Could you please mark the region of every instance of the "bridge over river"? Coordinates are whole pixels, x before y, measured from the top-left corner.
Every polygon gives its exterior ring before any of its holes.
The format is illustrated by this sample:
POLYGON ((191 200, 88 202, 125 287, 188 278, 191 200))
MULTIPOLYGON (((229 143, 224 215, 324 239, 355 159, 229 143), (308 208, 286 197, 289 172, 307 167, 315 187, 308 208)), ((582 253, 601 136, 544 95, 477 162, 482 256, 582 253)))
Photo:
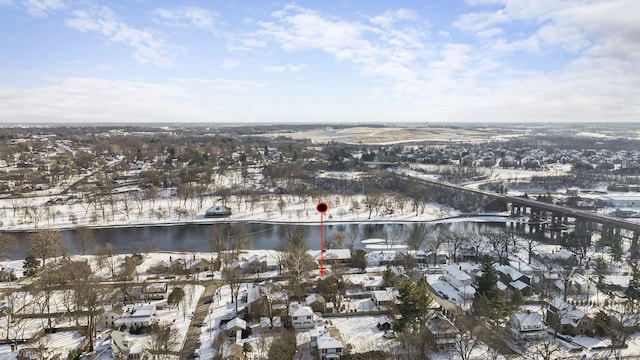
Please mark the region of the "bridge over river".
POLYGON ((526 197, 514 196, 490 192, 473 188, 421 178, 406 176, 410 178, 436 187, 442 187, 475 194, 484 198, 486 204, 493 202, 501 202, 508 208, 513 216, 529 216, 528 225, 540 230, 559 230, 573 223, 577 234, 583 234, 595 229, 603 233, 613 233, 619 231, 624 236, 631 239, 631 250, 633 256, 638 255, 638 240, 640 236, 640 223, 596 213, 557 205, 540 201, 526 197))

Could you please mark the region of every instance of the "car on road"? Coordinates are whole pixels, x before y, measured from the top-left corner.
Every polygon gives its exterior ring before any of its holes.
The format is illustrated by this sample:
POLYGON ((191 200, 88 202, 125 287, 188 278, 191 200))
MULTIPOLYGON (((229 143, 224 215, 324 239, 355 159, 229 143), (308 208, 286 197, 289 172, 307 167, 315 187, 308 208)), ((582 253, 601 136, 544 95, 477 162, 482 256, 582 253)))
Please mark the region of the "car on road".
POLYGON ((194 354, 193 353, 194 358, 199 358, 200 356, 200 349, 198 348, 199 349, 195 349, 194 354))
POLYGON ((211 298, 210 298, 206 300, 205 299, 204 304, 209 304, 213 303, 213 299, 211 298))

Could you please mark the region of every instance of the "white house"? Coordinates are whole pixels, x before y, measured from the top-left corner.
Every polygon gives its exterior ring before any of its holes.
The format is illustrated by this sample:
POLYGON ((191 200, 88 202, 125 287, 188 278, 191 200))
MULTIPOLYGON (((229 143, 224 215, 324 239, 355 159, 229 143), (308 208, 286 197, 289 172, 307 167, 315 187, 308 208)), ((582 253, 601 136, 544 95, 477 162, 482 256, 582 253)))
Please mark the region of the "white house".
POLYGON ((317 351, 317 357, 319 360, 336 359, 340 359, 344 353, 344 346, 339 330, 335 328, 328 329, 312 329, 310 332, 310 343, 313 349, 317 351))
POLYGON ((318 360, 335 359, 340 359, 343 353, 344 346, 340 342, 333 338, 329 336, 321 336, 317 338, 318 356, 318 360))
POLYGON ((312 310, 309 306, 303 306, 296 303, 292 303, 289 308, 289 315, 291 319, 292 325, 295 329, 300 329, 313 328, 315 323, 314 322, 314 314, 312 310))
POLYGON ((98 323, 98 328, 115 328, 115 321, 121 318, 122 314, 123 314, 123 310, 121 305, 117 305, 108 310, 105 310, 101 316, 102 321, 98 323))
MULTIPOLYGON (((351 253, 349 249, 325 249, 323 255, 324 261, 331 262, 347 262, 351 260, 351 253)), ((321 260, 320 259, 320 250, 308 250, 307 253, 317 261, 321 260)))
POLYGON ((455 265, 447 265, 443 267, 443 274, 444 280, 451 284, 455 288, 462 288, 466 286, 472 285, 473 281, 470 275, 465 272, 461 270, 455 265))
POLYGON ((123 326, 126 328, 130 328, 133 326, 138 327, 151 325, 153 322, 153 317, 156 312, 156 305, 135 305, 125 311, 120 318, 114 321, 114 326, 117 327, 123 326))
POLYGON ((395 299, 394 293, 392 289, 389 289, 385 290, 378 290, 372 291, 372 300, 375 304, 377 306, 393 306, 395 299))
POLYGON ((542 339, 547 333, 547 327, 545 326, 539 313, 533 312, 527 312, 525 313, 515 313, 510 316, 509 321, 509 330, 516 340, 523 340, 542 339))

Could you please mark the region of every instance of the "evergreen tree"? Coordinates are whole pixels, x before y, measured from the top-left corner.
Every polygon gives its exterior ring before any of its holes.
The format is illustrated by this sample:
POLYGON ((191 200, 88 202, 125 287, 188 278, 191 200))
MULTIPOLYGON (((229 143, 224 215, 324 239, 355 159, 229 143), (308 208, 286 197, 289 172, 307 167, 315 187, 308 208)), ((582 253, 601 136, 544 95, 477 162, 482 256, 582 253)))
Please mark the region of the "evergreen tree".
POLYGON ((398 289, 399 297, 398 295, 399 304, 396 306, 398 311, 402 317, 398 324, 400 331, 410 324, 421 324, 425 322, 428 309, 432 299, 425 283, 416 284, 412 279, 405 278, 398 289))
POLYGON ((172 292, 168 295, 167 300, 168 305, 173 306, 178 306, 183 299, 185 295, 184 289, 177 287, 175 288, 174 288, 172 292))
POLYGON ((28 277, 33 275, 36 274, 40 266, 40 262, 34 255, 30 254, 28 255, 27 255, 24 261, 23 267, 25 276, 28 277))
POLYGON ((638 267, 638 263, 634 261, 632 264, 632 277, 629 282, 627 289, 625 290, 625 294, 628 298, 636 300, 640 300, 640 270, 638 267))
POLYGON ((619 262, 622 260, 623 253, 622 242, 622 237, 619 231, 618 230, 615 234, 611 235, 610 250, 611 255, 614 261, 619 262))
POLYGON ((477 314, 487 316, 494 319, 504 316, 508 311, 508 307, 507 307, 503 297, 503 292, 497 287, 498 278, 497 273, 493 265, 493 258, 486 256, 481 259, 482 274, 478 279, 478 287, 474 298, 473 307, 474 310, 477 314))
POLYGON ((392 287, 394 284, 395 275, 390 265, 387 265, 387 267, 384 271, 383 274, 383 278, 384 286, 387 287, 392 287))

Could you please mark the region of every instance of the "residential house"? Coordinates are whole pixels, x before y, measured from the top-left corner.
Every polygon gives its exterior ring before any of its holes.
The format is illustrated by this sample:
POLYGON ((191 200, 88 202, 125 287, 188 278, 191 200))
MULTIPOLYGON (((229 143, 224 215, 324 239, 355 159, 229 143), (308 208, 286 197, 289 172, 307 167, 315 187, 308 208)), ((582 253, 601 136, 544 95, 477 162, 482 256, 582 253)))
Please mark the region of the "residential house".
POLYGON ((376 290, 371 293, 372 300, 376 306, 390 307, 394 305, 395 300, 395 296, 393 288, 389 288, 385 290, 376 290))
POLYGON ((317 312, 324 313, 327 311, 326 303, 324 297, 320 295, 314 294, 309 294, 305 299, 305 304, 311 308, 313 312, 317 312))
POLYGON ((345 345, 338 329, 334 328, 324 329, 312 329, 310 332, 310 342, 312 349, 317 355, 317 360, 340 359, 344 353, 345 345))
POLYGON ((372 277, 370 278, 364 282, 364 286, 365 290, 370 291, 378 290, 382 290, 386 287, 385 286, 384 280, 380 277, 372 277))
MULTIPOLYGON (((351 261, 351 251, 348 249, 325 249, 323 256, 325 263, 329 264, 334 263, 347 263, 351 261)), ((314 259, 319 262, 320 258, 320 250, 308 250, 307 253, 314 259)))
POLYGON ((593 321, 585 312, 563 301, 561 297, 556 297, 549 303, 549 307, 547 313, 547 324, 562 334, 575 336, 576 335, 583 335, 593 329, 593 321))
POLYGON ((578 265, 579 260, 576 254, 566 249, 561 249, 557 251, 546 252, 548 251, 535 252, 531 255, 536 259, 544 264, 561 264, 568 267, 574 267, 578 265))
POLYGON ((122 305, 117 305, 108 310, 105 310, 101 316, 101 321, 98 322, 98 328, 115 328, 115 321, 120 318, 121 318, 123 313, 123 309, 122 305))
POLYGON ((431 251, 425 254, 426 261, 422 263, 429 264, 438 264, 443 265, 447 263, 448 259, 448 253, 444 251, 440 250, 442 251, 431 251))
POLYGON ((506 284, 513 282, 519 281, 531 286, 531 278, 521 272, 515 268, 509 265, 496 265, 495 268, 501 281, 506 284))
POLYGON ((451 284, 455 288, 462 288, 469 285, 472 285, 473 282, 472 277, 455 265, 447 265, 443 267, 443 274, 444 280, 451 284))
POLYGON ((164 300, 167 294, 168 287, 167 283, 162 282, 160 283, 153 282, 151 283, 144 283, 142 290, 142 298, 145 300, 164 300))
POLYGON ((425 264, 429 263, 430 258, 429 258, 427 253, 425 251, 421 250, 411 250, 407 251, 407 253, 412 259, 416 264, 425 264))
POLYGON ((292 303, 289 308, 289 314, 291 321, 292 326, 296 329, 300 329, 313 328, 315 325, 314 319, 315 315, 312 310, 309 306, 303 306, 296 303, 292 303))
POLYGON ((547 328, 543 322, 539 313, 535 312, 528 312, 522 313, 515 313, 510 316, 508 329, 516 340, 531 340, 542 339, 547 333, 547 328))
POLYGON ((147 326, 151 325, 154 321, 154 317, 156 312, 156 305, 135 305, 125 310, 121 317, 114 322, 114 326, 117 328, 123 327, 128 329, 132 327, 138 327, 147 326))
POLYGON ((459 332, 455 325, 440 312, 433 312, 426 322, 427 335, 427 339, 434 351, 439 351, 448 350, 453 348, 459 335, 459 332))
POLYGON ((392 250, 388 250, 386 251, 373 251, 365 255, 365 258, 367 266, 377 266, 391 264, 397 264, 398 260, 397 252, 392 250))

